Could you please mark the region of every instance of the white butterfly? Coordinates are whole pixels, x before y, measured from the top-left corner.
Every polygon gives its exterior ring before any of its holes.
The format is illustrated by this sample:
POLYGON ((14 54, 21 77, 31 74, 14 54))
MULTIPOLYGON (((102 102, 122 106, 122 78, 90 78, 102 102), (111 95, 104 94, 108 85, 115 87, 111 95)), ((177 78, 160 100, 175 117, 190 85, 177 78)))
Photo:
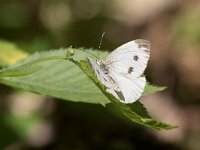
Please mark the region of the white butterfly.
POLYGON ((150 56, 150 42, 146 40, 140 39, 138 39, 124 44, 116 49, 110 54, 108 56, 105 60, 106 61, 98 59, 95 61, 88 57, 88 61, 91 67, 95 73, 99 81, 107 87, 106 91, 112 94, 113 95, 122 102, 125 103, 130 103, 134 102, 139 99, 142 94, 143 91, 146 83, 146 79, 143 74, 150 56))

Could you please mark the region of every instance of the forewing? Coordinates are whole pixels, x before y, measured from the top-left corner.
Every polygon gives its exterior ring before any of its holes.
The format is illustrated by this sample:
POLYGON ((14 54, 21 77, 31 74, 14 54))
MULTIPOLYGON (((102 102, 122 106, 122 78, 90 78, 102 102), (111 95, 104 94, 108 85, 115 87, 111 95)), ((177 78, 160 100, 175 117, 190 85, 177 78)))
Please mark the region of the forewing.
POLYGON ((143 73, 147 65, 150 55, 150 45, 149 41, 140 39, 136 39, 138 40, 131 41, 121 46, 116 49, 107 57, 105 61, 110 70, 111 71, 115 72, 127 77, 132 78, 136 78, 140 77, 143 73))

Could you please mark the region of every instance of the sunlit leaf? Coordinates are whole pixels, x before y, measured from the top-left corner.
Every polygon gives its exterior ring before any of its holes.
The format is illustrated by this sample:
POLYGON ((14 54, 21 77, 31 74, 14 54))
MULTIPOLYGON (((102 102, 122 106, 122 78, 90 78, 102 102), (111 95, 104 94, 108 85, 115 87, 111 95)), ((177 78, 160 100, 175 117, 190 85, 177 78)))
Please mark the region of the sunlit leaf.
POLYGON ((13 64, 14 64, 18 61, 26 57, 27 57, 28 54, 25 52, 21 50, 13 44, 9 42, 3 41, 0 40, 0 66, 8 65, 13 64))
MULTIPOLYGON (((105 87, 99 82, 94 74, 91 69, 89 65, 85 60, 88 54, 76 50, 76 54, 74 57, 67 60, 63 59, 59 60, 52 60, 48 58, 61 58, 58 56, 65 56, 67 50, 60 50, 50 51, 48 52, 38 53, 32 56, 21 62, 22 66, 30 66, 25 64, 31 64, 30 68, 38 65, 44 68, 41 70, 25 76, 15 77, 2 77, 0 81, 2 83, 14 87, 46 95, 60 98, 65 100, 77 102, 82 102, 100 104, 104 105, 111 102, 125 115, 133 121, 140 124, 144 125, 148 127, 160 130, 161 129, 171 129, 175 127, 164 123, 159 122, 155 120, 148 115, 147 111, 143 105, 138 101, 135 103, 127 105, 122 103, 112 95, 106 92, 105 87), (50 60, 48 61, 39 61, 41 60, 50 60), (30 62, 39 62, 35 64, 30 62)), ((147 84, 144 95, 146 94, 162 90, 162 88, 157 87, 147 84)), ((16 69, 19 69, 20 64, 17 64, 16 69)), ((11 66, 13 70, 16 66, 11 66)), ((103 56, 107 53, 102 53, 103 56)), ((23 73, 27 71, 22 70, 23 73)))

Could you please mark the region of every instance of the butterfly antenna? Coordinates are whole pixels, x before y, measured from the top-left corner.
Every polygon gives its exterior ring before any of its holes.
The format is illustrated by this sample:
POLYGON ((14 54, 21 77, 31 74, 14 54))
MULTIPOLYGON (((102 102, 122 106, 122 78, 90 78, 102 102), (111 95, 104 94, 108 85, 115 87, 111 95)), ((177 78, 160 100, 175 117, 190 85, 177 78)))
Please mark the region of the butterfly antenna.
POLYGON ((104 34, 102 34, 100 42, 98 48, 98 57, 99 59, 100 49, 102 44, 103 38, 105 34, 105 32, 102 33, 104 34))

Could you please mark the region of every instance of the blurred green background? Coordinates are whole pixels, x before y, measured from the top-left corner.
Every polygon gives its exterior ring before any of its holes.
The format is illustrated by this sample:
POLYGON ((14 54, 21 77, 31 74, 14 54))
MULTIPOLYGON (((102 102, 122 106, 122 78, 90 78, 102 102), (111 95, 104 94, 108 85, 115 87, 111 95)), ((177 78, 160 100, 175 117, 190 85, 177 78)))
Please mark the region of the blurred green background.
POLYGON ((149 81, 156 84, 169 87, 166 91, 140 98, 141 102, 146 106, 154 117, 165 122, 179 125, 179 128, 168 131, 156 131, 150 130, 132 123, 110 105, 105 108, 99 105, 68 102, 51 98, 10 88, 0 84, 0 149, 7 150, 14 150, 31 149, 38 150, 42 149, 55 150, 91 150, 95 149, 138 150, 148 149, 179 150, 200 150, 200 144, 200 67, 200 1, 196 0, 187 1, 185 0, 114 0, 71 0, 0 0, 0 67, 15 63, 18 60, 38 51, 42 51, 64 47, 82 47, 98 49, 102 32, 106 33, 102 44, 101 49, 111 51, 122 44, 134 39, 142 38, 150 40, 151 44, 151 58, 145 73, 149 81), (9 42, 16 44, 7 46, 9 42))

